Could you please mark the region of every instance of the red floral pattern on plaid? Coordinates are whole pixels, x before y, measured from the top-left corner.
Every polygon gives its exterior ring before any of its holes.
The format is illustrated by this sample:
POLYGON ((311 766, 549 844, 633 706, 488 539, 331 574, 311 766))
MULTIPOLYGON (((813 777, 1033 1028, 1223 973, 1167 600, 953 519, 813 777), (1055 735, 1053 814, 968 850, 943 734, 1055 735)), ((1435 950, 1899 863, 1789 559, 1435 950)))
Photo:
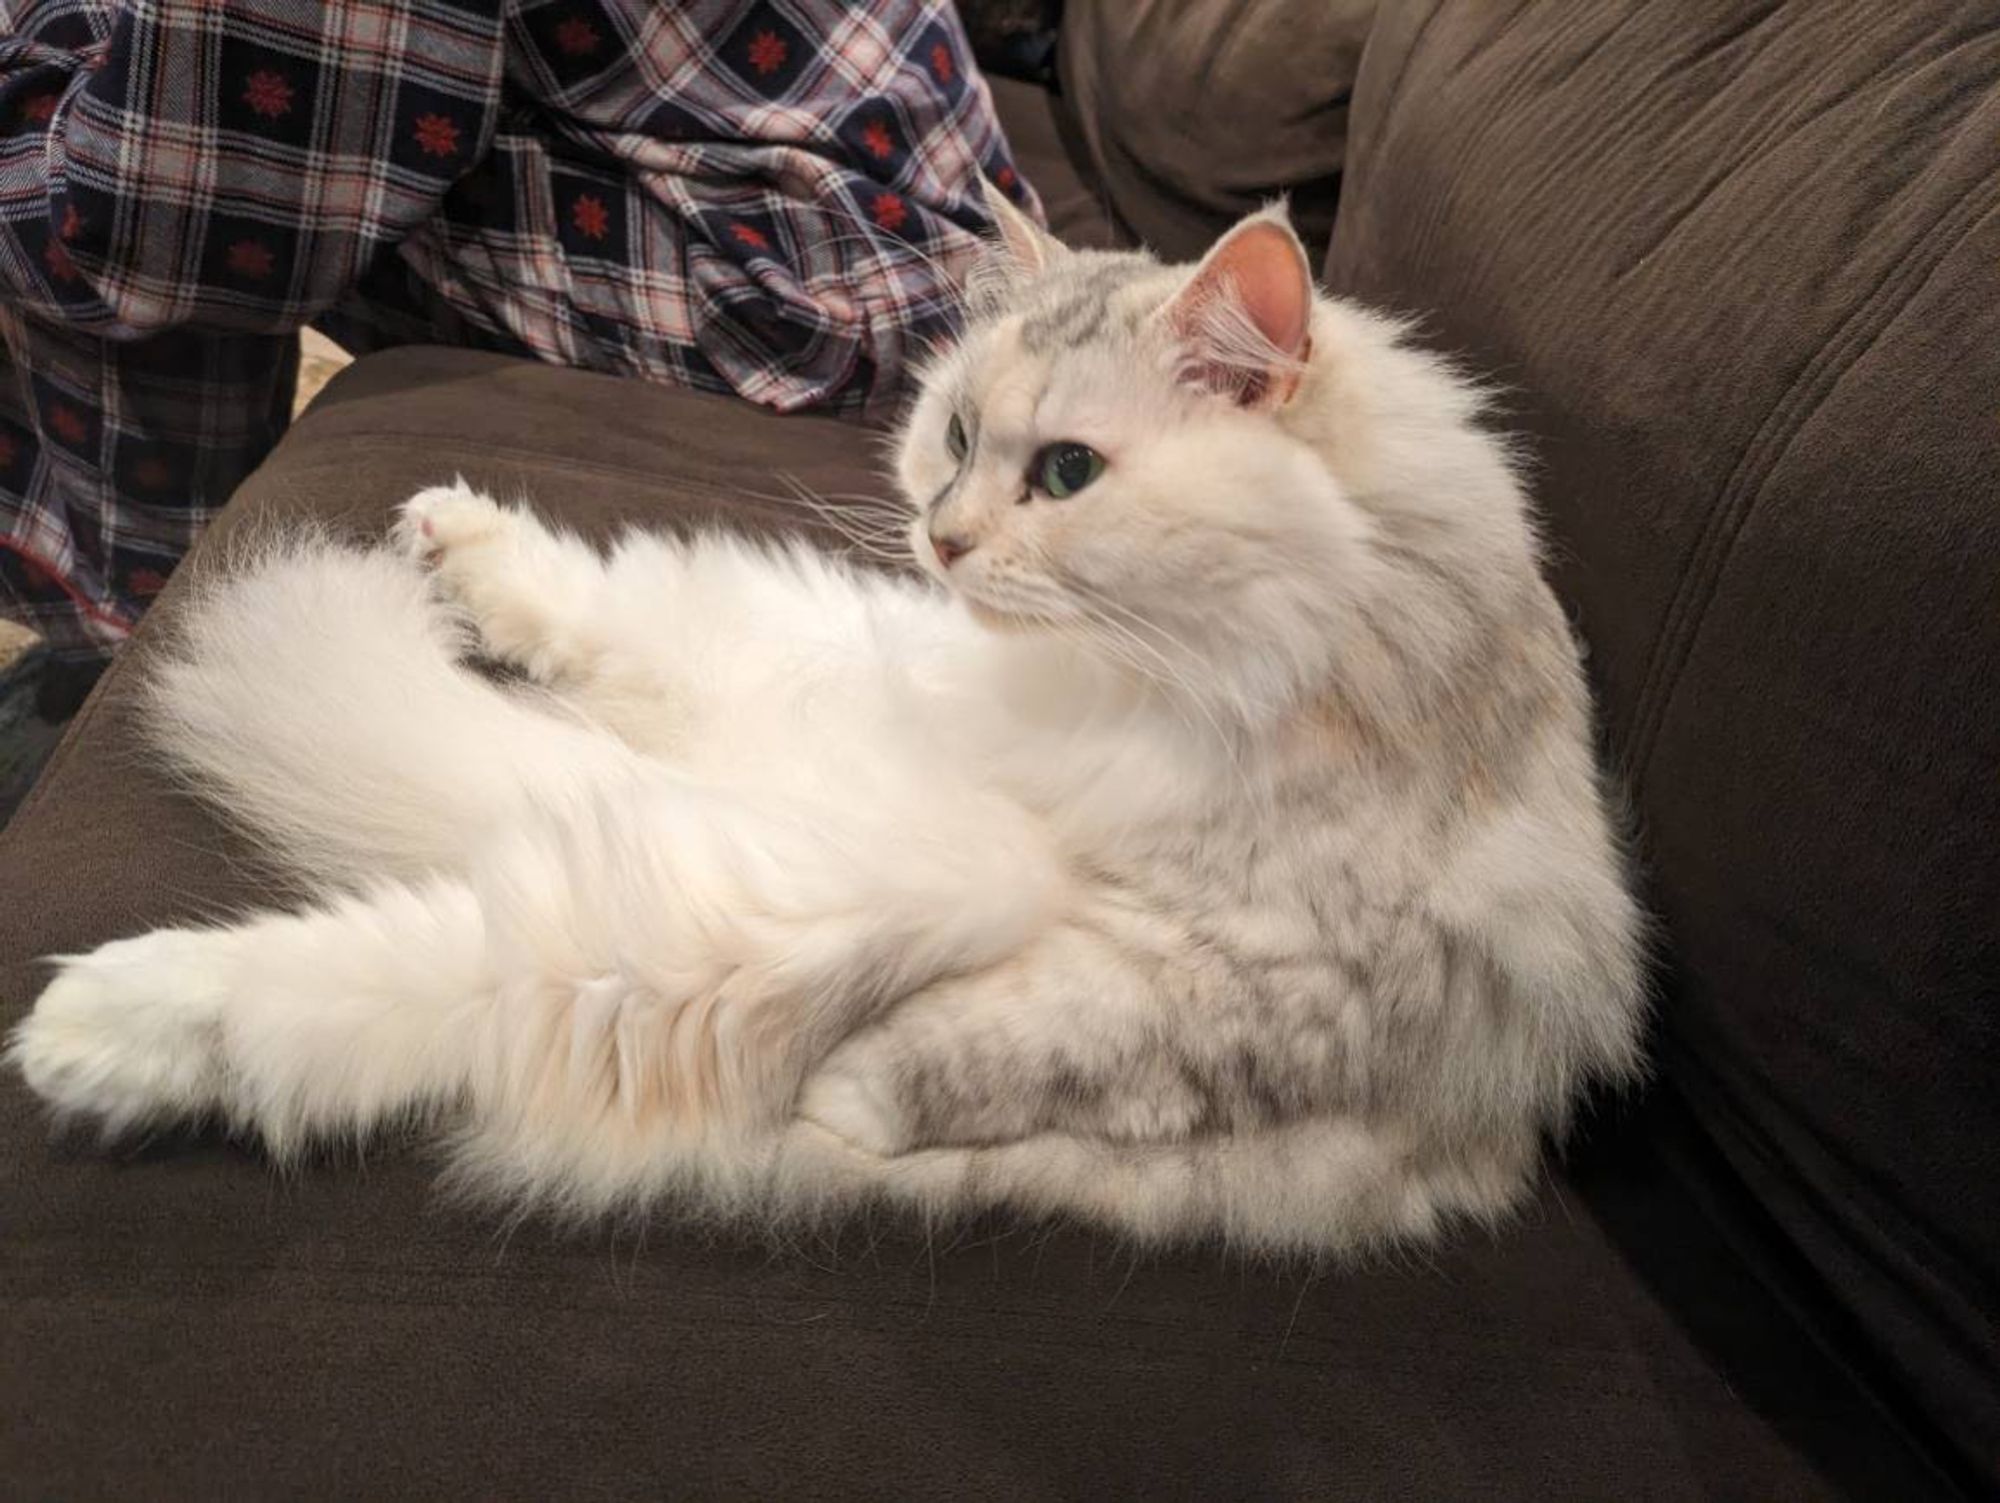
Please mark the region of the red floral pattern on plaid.
POLYGON ((763 30, 754 35, 749 42, 746 55, 750 66, 761 76, 769 76, 783 67, 788 55, 788 48, 784 40, 775 31, 763 30))
POLYGON ((282 74, 272 69, 260 69, 250 74, 245 83, 242 95, 243 104, 261 116, 275 120, 289 114, 295 95, 294 87, 282 74))
POLYGON ((59 437, 72 444, 83 444, 87 439, 90 431, 87 418, 71 404, 56 401, 49 406, 47 414, 49 428, 59 437))
POLYGON ((275 255, 268 246, 257 240, 245 239, 230 244, 226 253, 226 261, 230 270, 242 276, 260 280, 271 276, 275 263, 275 255))
POLYGON ((592 240, 603 240, 609 232, 610 217, 602 198, 585 193, 576 199, 572 212, 572 222, 578 231, 592 240))
POLYGON ((558 49, 566 55, 575 58, 587 57, 595 53, 601 44, 601 38, 596 28, 585 17, 574 15, 564 19, 555 27, 553 35, 558 49))
POLYGON ((459 148, 460 127, 448 117, 435 113, 426 113, 417 117, 413 124, 413 136, 419 148, 428 156, 443 158, 456 154, 459 148))

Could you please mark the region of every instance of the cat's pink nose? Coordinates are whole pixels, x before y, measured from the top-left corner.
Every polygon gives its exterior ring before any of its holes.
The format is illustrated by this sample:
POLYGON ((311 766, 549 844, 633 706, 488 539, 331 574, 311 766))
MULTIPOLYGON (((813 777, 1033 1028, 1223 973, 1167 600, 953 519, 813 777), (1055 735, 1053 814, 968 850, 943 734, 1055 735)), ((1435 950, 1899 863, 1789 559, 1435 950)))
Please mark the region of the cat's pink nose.
POLYGON ((942 567, 949 569, 956 561, 972 551, 975 545, 972 539, 959 535, 945 535, 931 534, 931 542, 942 567))

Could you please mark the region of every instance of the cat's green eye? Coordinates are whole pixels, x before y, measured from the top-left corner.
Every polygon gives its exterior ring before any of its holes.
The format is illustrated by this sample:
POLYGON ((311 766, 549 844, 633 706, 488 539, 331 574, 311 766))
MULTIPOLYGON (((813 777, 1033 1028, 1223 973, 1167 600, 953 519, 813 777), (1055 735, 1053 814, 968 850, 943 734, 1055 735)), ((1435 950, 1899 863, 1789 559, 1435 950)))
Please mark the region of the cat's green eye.
POLYGON ((1102 456, 1084 444, 1065 441, 1046 446, 1036 455, 1030 470, 1030 482, 1053 499, 1066 499, 1092 484, 1104 471, 1106 462, 1102 456))
POLYGON ((969 446, 967 434, 962 420, 956 412, 950 417, 945 437, 945 441, 948 454, 956 462, 962 462, 966 456, 969 446))

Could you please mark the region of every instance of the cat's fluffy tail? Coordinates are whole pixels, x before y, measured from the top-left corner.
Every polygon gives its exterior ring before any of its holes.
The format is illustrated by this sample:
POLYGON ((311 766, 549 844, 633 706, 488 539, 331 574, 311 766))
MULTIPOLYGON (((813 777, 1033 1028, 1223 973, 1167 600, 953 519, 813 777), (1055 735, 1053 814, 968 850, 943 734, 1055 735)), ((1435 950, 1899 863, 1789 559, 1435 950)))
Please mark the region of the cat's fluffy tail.
POLYGON ((338 885, 462 864, 472 843, 530 797, 545 802, 622 775, 631 758, 615 740, 497 686, 460 664, 467 636, 414 563, 383 550, 366 551, 312 538, 277 545, 195 585, 172 638, 148 670, 148 734, 174 770, 291 868, 315 882, 338 885))

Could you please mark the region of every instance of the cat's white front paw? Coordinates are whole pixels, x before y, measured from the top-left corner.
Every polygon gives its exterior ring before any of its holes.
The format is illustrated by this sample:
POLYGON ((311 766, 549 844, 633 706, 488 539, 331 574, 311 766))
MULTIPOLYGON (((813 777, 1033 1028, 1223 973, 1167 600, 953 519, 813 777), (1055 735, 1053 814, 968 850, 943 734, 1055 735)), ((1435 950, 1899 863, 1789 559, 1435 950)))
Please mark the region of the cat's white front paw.
POLYGON ((96 1118, 111 1133, 145 1122, 200 1115, 218 1105, 223 1081, 222 1018, 232 951, 224 934, 163 929, 59 961, 59 971, 11 1039, 8 1056, 31 1088, 60 1113, 96 1118))
POLYGON ((914 1144, 914 1129, 894 1084, 895 1075, 877 1065, 874 1051, 852 1043, 837 1051, 807 1082, 799 1097, 797 1115, 861 1150, 885 1157, 907 1152, 914 1144))
POLYGON ((467 545, 499 536, 509 526, 510 512, 460 479, 450 485, 429 487, 417 493, 399 507, 391 534, 397 548, 407 556, 432 564, 467 545))

